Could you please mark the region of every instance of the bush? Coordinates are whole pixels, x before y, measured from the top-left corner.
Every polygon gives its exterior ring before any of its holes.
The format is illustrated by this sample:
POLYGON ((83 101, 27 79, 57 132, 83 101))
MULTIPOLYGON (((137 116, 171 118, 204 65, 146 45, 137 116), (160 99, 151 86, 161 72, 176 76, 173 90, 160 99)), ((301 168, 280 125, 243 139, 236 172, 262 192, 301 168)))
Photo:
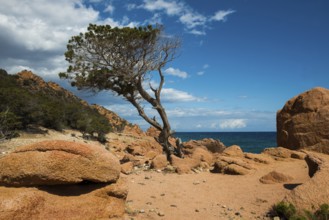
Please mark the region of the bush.
POLYGON ((1 112, 0 113, 0 140, 2 140, 12 138, 18 136, 18 134, 16 130, 20 128, 21 126, 21 124, 18 117, 13 113, 8 110, 7 111, 1 112))
POLYGON ((298 215, 295 207, 293 204, 285 202, 281 201, 283 202, 280 202, 276 205, 274 205, 272 210, 274 215, 280 217, 280 219, 289 220, 329 220, 329 205, 327 204, 322 204, 316 212, 312 213, 311 211, 305 210, 304 211, 305 216, 303 215, 298 215))

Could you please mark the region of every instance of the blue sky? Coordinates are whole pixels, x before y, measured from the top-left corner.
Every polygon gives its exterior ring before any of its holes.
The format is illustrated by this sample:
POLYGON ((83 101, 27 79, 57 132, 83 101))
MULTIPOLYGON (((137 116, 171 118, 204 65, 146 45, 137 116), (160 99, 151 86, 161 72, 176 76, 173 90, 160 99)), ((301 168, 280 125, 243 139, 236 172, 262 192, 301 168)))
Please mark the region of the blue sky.
MULTIPOLYGON (((286 101, 296 95, 317 86, 329 88, 329 1, 325 0, 312 1, 308 0, 180 0, 88 0, 60 0, 56 1, 36 0, 27 1, 15 0, 10 1, 0 0, 0 67, 13 74, 23 69, 29 69, 48 80, 56 81, 66 88, 70 88, 67 82, 58 79, 57 73, 64 70, 68 65, 63 56, 68 39, 86 29, 89 23, 108 24, 115 26, 138 26, 159 23, 164 25, 166 34, 181 37, 182 46, 176 59, 165 67, 166 79, 163 101, 173 128, 178 131, 276 131, 276 111, 283 107, 286 101)), ((131 122, 139 124, 143 128, 149 127, 136 113, 135 109, 123 100, 108 93, 102 93, 96 96, 74 92, 92 103, 100 104, 114 111, 131 122)), ((152 110, 146 106, 147 113, 153 114, 152 110)))

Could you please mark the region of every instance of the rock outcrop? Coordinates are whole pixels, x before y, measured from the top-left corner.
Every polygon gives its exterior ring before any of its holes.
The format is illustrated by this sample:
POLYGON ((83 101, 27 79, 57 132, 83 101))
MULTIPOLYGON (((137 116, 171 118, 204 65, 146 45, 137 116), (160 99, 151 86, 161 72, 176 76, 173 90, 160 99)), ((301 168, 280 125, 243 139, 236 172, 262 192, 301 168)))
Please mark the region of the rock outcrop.
POLYGON ((104 149, 98 146, 90 146, 85 144, 63 141, 46 141, 18 148, 13 152, 5 156, 0 159, 0 185, 15 186, 73 184, 84 182, 109 183, 116 182, 119 177, 120 171, 120 165, 118 159, 113 155, 104 149))
POLYGON ((45 141, 42 142, 18 148, 13 152, 0 158, 0 185, 6 185, 0 187, 0 219, 75 219, 122 219, 125 211, 125 202, 127 195, 127 187, 123 179, 119 178, 120 172, 120 167, 118 159, 101 147, 64 141, 45 141))
POLYGON ((294 189, 286 196, 284 200, 291 203, 295 205, 298 210, 307 210, 314 211, 318 209, 320 205, 329 203, 329 184, 328 186, 329 178, 329 156, 327 155, 315 153, 308 153, 307 157, 305 158, 309 167, 309 173, 312 178, 303 184, 298 186, 294 189))
POLYGON ((287 101, 285 105, 277 114, 277 142, 279 146, 295 150, 298 149, 307 149, 329 154, 329 90, 318 87, 301 94, 287 101))

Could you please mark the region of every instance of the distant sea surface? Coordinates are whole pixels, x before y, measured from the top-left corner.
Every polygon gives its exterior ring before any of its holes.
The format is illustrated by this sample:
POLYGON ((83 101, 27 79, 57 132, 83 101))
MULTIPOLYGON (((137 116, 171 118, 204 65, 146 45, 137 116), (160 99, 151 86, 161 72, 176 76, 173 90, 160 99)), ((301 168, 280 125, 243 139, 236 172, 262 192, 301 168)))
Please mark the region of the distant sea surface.
POLYGON ((277 146, 276 139, 276 132, 176 132, 175 137, 181 138, 183 142, 191 140, 200 140, 206 138, 210 138, 219 140, 225 144, 225 146, 237 145, 241 147, 244 152, 257 153, 261 153, 264 148, 275 147, 277 146))

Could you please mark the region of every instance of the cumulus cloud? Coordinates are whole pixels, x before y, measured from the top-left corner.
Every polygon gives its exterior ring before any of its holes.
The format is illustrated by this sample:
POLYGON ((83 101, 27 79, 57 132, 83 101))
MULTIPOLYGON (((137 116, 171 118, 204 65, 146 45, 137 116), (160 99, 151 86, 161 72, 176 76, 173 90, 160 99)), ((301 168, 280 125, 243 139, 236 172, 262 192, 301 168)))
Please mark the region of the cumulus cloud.
POLYGON ((245 128, 247 125, 247 123, 245 119, 226 119, 228 120, 224 120, 220 122, 219 127, 222 129, 230 129, 245 128))
POLYGON ((169 75, 176 76, 184 79, 188 77, 188 75, 185 71, 181 71, 181 70, 170 67, 168 68, 167 68, 164 72, 169 75))
MULTIPOLYGON (((27 1, 15 0, 3 1, 0 8, 0 66, 12 74, 25 69, 31 70, 47 79, 57 77, 58 72, 65 71, 67 64, 63 55, 66 49, 66 45, 70 37, 86 30, 89 23, 108 24, 112 26, 127 26, 131 27, 139 25, 139 22, 130 21, 129 18, 124 16, 121 20, 115 20, 111 17, 102 19, 99 12, 91 7, 84 5, 84 0, 58 0, 54 1, 42 0, 27 1)), ((113 12, 114 6, 108 4, 104 11, 111 13, 113 12)), ((101 1, 93 0, 88 3, 101 4, 101 1)))

